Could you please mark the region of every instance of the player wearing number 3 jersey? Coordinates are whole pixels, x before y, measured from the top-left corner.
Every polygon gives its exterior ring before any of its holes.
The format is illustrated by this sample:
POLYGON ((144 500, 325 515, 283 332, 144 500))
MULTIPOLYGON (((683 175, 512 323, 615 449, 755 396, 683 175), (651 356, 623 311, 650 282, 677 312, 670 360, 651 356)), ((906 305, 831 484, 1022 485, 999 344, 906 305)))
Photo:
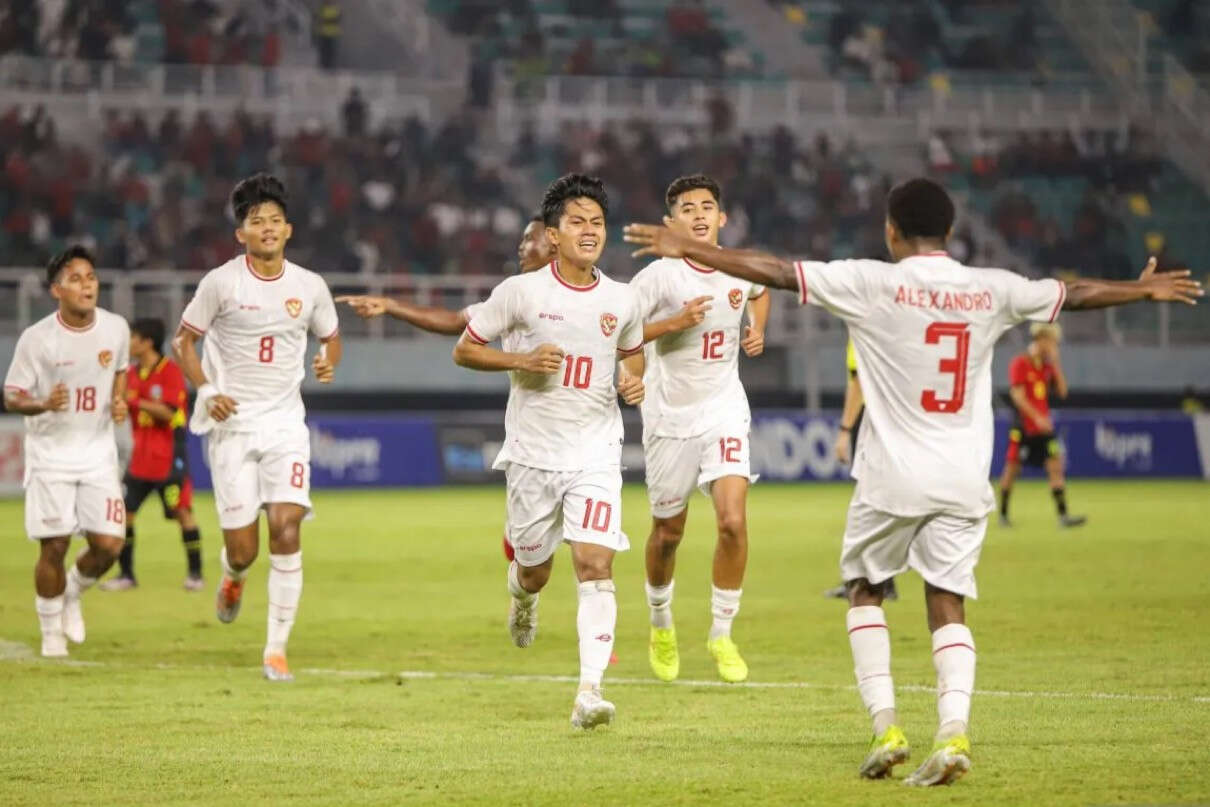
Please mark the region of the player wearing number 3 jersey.
POLYGON ((1096 308, 1144 300, 1195 301, 1202 289, 1183 272, 1155 275, 1153 261, 1138 282, 1030 280, 1000 269, 969 269, 943 252, 954 220, 954 207, 945 190, 928 179, 915 179, 893 188, 887 200, 886 242, 895 263, 871 260, 788 262, 762 252, 713 249, 660 226, 630 225, 625 238, 642 246, 636 255, 653 254, 707 262, 722 273, 798 293, 800 302, 820 305, 846 321, 857 350, 859 379, 867 407, 853 468, 857 483, 848 516, 840 563, 851 601, 847 624, 860 694, 874 722, 874 738, 860 772, 880 779, 908 757, 908 744, 897 723, 891 678, 889 632, 881 606, 885 580, 911 567, 923 576, 938 686, 939 727, 932 753, 907 781, 914 785, 951 783, 970 767, 970 745, 966 735, 975 669, 975 644, 964 622, 964 597, 976 595, 974 573, 994 499, 988 482, 993 439, 991 365, 994 343, 1009 327, 1026 320, 1052 322, 1061 310, 1096 308))
POLYGON ((613 720, 614 705, 603 699, 599 687, 613 647, 617 611, 611 565, 615 552, 629 548, 621 526, 621 449, 623 433, 617 395, 634 405, 642 401, 642 324, 631 288, 607 278, 594 266, 605 245, 607 198, 599 179, 573 174, 555 181, 546 192, 542 209, 547 235, 558 256, 547 268, 505 280, 474 313, 453 354, 458 365, 480 370, 511 371, 505 442, 493 467, 507 472, 507 539, 516 554, 508 572, 510 634, 519 647, 529 646, 536 634, 538 594, 548 580, 555 550, 568 541, 579 586, 580 683, 571 718, 574 727, 589 729, 613 720), (615 384, 616 364, 628 355, 627 363, 615 384), (487 347, 500 338, 503 351, 487 347))
POLYGON ((47 268, 47 282, 59 310, 27 328, 20 336, 5 382, 5 404, 8 412, 25 414, 25 522, 27 537, 39 543, 39 559, 35 568, 36 607, 42 635, 42 656, 66 657, 68 639, 78 644, 86 637, 79 597, 113 564, 123 544, 125 517, 113 423, 126 417, 125 387, 129 350, 129 329, 123 319, 96 306, 99 286, 91 253, 78 245, 52 258, 47 268), (64 566, 72 535, 83 533, 89 546, 65 572, 64 566))
POLYGON ((224 547, 221 555, 223 574, 217 595, 216 613, 222 622, 231 622, 238 614, 246 572, 258 554, 260 509, 267 511, 270 553, 268 634, 263 658, 265 676, 271 680, 292 680, 286 661, 286 646, 301 594, 302 574, 299 527, 310 510, 310 445, 300 387, 305 374, 308 331, 325 345, 311 362, 319 381, 329 383, 341 354, 335 303, 322 277, 284 259, 284 248, 291 234, 283 185, 273 177, 259 174, 238 184, 232 194, 232 207, 239 225, 235 235, 247 252, 206 274, 184 312, 173 350, 185 374, 197 389, 197 401, 190 426, 195 433, 207 435, 207 450, 224 547), (198 358, 196 341, 205 336, 204 360, 198 358))

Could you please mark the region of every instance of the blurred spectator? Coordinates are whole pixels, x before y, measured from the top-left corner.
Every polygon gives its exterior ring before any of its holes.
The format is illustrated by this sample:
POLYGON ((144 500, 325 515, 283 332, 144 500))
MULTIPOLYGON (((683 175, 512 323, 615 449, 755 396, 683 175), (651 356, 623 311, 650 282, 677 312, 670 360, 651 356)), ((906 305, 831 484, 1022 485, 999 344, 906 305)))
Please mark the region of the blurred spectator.
POLYGON ((338 47, 342 31, 342 10, 340 4, 334 0, 322 0, 315 13, 314 31, 318 52, 319 65, 324 69, 331 69, 335 67, 338 47))
POLYGON ((359 88, 353 87, 342 108, 342 114, 345 136, 354 138, 361 137, 366 134, 367 114, 367 107, 359 88))

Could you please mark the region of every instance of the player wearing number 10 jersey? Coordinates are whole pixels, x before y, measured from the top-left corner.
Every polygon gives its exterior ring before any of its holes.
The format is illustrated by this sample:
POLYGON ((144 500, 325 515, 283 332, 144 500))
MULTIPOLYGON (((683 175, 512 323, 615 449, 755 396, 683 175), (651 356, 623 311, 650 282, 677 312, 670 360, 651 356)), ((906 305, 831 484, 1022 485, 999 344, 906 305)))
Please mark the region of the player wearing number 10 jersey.
POLYGON ((923 576, 938 689, 939 726, 932 753, 906 782, 928 786, 952 782, 970 768, 970 745, 966 734, 975 670, 975 644, 964 619, 964 598, 976 596, 974 573, 994 500, 989 480, 993 436, 991 366, 994 343, 1006 330, 1025 320, 1052 322, 1061 309, 1097 308, 1148 299, 1194 302, 1202 290, 1184 271, 1154 276, 1154 261, 1139 282, 1031 280, 1001 269, 969 269, 943 251, 954 220, 954 205, 943 188, 928 179, 915 179, 893 188, 887 199, 886 242, 894 263, 872 260, 789 262, 757 251, 715 250, 665 228, 632 224, 626 239, 643 247, 637 252, 706 261, 719 271, 773 287, 795 290, 801 302, 822 306, 846 321, 856 347, 859 379, 867 406, 853 469, 857 483, 848 514, 840 566, 851 597, 847 623, 859 691, 873 721, 874 737, 860 773, 879 779, 908 758, 908 745, 896 718, 887 623, 881 607, 885 581, 911 567, 923 576))
POLYGON ((329 383, 342 352, 333 297, 322 277, 284 259, 284 249, 292 231, 286 217, 285 189, 276 178, 261 174, 240 182, 230 200, 239 227, 234 233, 247 252, 206 274, 183 314, 174 345, 175 355, 189 381, 197 388, 197 400, 190 428, 205 435, 216 505, 225 545, 221 555, 223 575, 218 589, 216 609, 219 621, 232 622, 238 614, 247 570, 259 552, 259 510, 266 509, 269 530, 268 625, 263 660, 265 678, 277 681, 293 680, 286 661, 286 647, 303 586, 299 523, 310 513, 310 445, 300 387, 305 374, 307 335, 311 331, 324 345, 311 363, 320 382, 329 383), (196 341, 205 336, 204 360, 198 357, 196 341))
POLYGON ((510 371, 511 386, 505 421, 506 438, 494 467, 507 473, 507 539, 516 554, 507 574, 511 597, 509 630, 516 645, 526 647, 535 639, 539 593, 549 578, 554 553, 560 544, 568 541, 579 586, 578 630, 581 679, 571 718, 574 727, 588 729, 612 721, 615 707, 600 695, 601 680, 613 648, 617 610, 611 566, 615 552, 629 548, 621 526, 621 468, 622 422, 617 400, 619 392, 632 405, 642 401, 642 324, 631 288, 603 276, 595 265, 605 246, 607 198, 600 179, 574 174, 557 179, 547 190, 542 207, 547 236, 558 255, 547 268, 504 280, 474 313, 453 354, 458 365, 480 370, 510 371), (631 357, 615 385, 615 366, 626 356, 631 357), (503 351, 487 347, 500 338, 503 351))
POLYGON ((126 417, 125 387, 130 333, 124 319, 96 306, 99 286, 91 254, 78 245, 52 258, 47 269, 47 282, 59 310, 26 329, 19 338, 5 382, 5 405, 9 412, 25 414, 25 524, 27 537, 38 542, 40 555, 35 568, 36 607, 42 635, 41 655, 49 657, 67 656, 67 639, 80 644, 86 636, 79 597, 114 563, 123 543, 125 520, 113 423, 126 417), (65 572, 64 566, 72 535, 83 532, 89 546, 65 572))

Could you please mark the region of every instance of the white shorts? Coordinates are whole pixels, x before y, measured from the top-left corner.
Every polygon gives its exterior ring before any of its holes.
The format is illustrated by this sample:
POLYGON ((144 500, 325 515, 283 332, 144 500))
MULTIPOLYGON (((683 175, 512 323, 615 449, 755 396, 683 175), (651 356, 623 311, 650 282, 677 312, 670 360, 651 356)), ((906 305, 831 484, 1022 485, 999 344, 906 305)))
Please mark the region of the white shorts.
POLYGON ((938 588, 967 597, 977 598, 974 570, 979 558, 987 527, 987 516, 975 519, 938 513, 919 517, 902 517, 883 512, 861 503, 854 496, 848 511, 840 563, 843 580, 847 582, 861 577, 876 584, 910 569, 916 570, 925 581, 938 588))
POLYGON ((618 551, 629 549, 628 537, 621 531, 621 471, 617 467, 585 471, 551 471, 510 463, 506 469, 507 491, 507 515, 506 538, 514 550, 516 562, 524 566, 537 566, 548 560, 563 541, 596 544, 618 551))
POLYGON ((126 523, 121 484, 116 466, 111 474, 93 474, 76 478, 32 472, 25 488, 25 524, 27 535, 31 540, 68 536, 80 533, 88 533, 124 537, 126 523))
POLYGON ((728 426, 723 426, 692 438, 678 438, 659 436, 648 437, 644 442, 646 465, 646 482, 652 514, 655 518, 669 518, 684 511, 695 486, 705 495, 710 495, 711 485, 715 480, 729 476, 745 477, 752 483, 759 477, 750 473, 750 422, 746 418, 728 426))
POLYGON ((310 496, 310 435, 305 425, 281 430, 258 432, 238 432, 216 429, 207 436, 207 451, 220 527, 224 529, 237 529, 252 524, 257 520, 260 509, 269 503, 294 503, 306 508, 309 516, 312 506, 310 496))

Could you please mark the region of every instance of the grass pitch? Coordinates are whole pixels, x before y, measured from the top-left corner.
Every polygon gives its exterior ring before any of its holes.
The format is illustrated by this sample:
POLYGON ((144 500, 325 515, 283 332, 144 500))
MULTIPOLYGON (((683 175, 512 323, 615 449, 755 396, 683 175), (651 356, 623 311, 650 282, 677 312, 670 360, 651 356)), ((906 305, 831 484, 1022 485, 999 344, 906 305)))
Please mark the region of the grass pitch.
MULTIPOLYGON (((0 502, 6 552, 0 567, 0 804, 27 804, 794 804, 903 804, 1054 805, 1210 803, 1210 749, 1203 738, 1210 713, 1210 525, 1210 486, 1195 482, 1075 483, 1069 487, 1074 510, 1092 517, 1084 530, 1059 531, 1045 487, 1027 482, 1014 494, 1015 529, 991 528, 979 572, 981 599, 967 608, 980 653, 973 718, 974 768, 953 788, 918 793, 895 782, 861 782, 855 773, 868 739, 868 723, 854 688, 842 604, 819 595, 836 581, 839 538, 849 490, 844 485, 756 486, 750 499, 751 560, 735 636, 751 667, 753 686, 718 687, 705 647, 713 534, 708 502, 695 497, 677 571, 676 613, 684 682, 660 685, 648 673, 641 551, 648 525, 644 491, 627 487, 624 518, 634 548, 615 563, 619 602, 618 662, 606 676, 607 694, 619 707, 614 727, 578 735, 567 725, 575 684, 546 676, 576 676, 575 591, 565 550, 542 602, 538 641, 524 652, 511 646, 505 630, 506 597, 500 545, 503 488, 319 493, 316 519, 304 526, 305 589, 289 655, 299 680, 272 686, 258 677, 265 618, 265 556, 254 567, 239 621, 227 627, 214 620, 212 589, 192 595, 179 589, 185 568, 178 534, 150 503, 139 517, 139 589, 126 593, 89 592, 84 602, 89 638, 64 664, 28 657, 39 646, 30 575, 36 549, 23 539, 20 502, 0 502)), ((887 605, 901 715, 918 763, 928 751, 935 722, 932 670, 920 581, 913 573, 900 580, 903 598, 887 605)), ((210 584, 217 580, 218 532, 210 499, 198 501, 210 584)))

